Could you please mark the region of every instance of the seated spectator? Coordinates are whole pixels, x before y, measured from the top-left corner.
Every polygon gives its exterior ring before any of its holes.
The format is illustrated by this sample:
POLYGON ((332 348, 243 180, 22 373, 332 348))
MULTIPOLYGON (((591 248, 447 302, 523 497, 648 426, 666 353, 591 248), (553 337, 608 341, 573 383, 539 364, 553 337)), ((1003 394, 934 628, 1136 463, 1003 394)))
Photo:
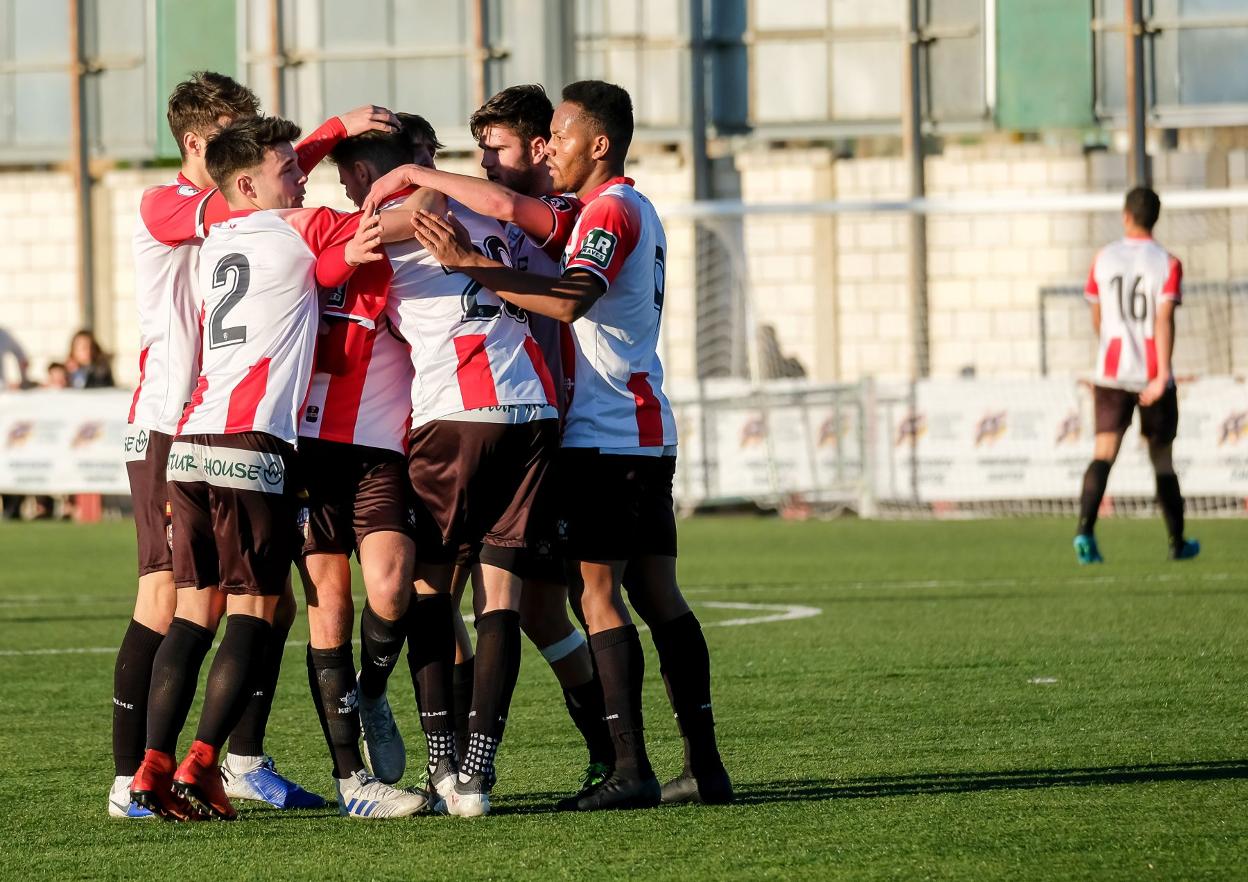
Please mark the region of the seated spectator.
POLYGON ((83 329, 77 332, 72 338, 68 357, 65 363, 72 388, 92 388, 111 387, 115 385, 110 368, 111 357, 104 352, 91 331, 83 329))
POLYGON ((0 389, 23 389, 27 383, 27 374, 28 362, 25 352, 18 342, 7 330, 0 328, 0 389), (11 364, 16 365, 16 371, 11 374, 9 370, 11 364))
POLYGON ((65 364, 58 362, 51 362, 47 368, 44 388, 55 389, 62 389, 71 387, 70 376, 65 364))

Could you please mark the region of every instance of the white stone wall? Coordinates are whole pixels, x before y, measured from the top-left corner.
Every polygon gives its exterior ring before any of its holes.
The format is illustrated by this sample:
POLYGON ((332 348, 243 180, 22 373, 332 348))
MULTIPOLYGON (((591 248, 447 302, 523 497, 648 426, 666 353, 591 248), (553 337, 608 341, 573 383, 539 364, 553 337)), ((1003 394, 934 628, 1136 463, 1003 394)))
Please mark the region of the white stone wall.
POLYGON ((75 196, 71 176, 55 172, 0 173, 0 324, 14 336, 27 353, 32 378, 42 378, 48 361, 63 361, 68 353, 70 338, 78 326, 78 252, 75 222, 75 196))

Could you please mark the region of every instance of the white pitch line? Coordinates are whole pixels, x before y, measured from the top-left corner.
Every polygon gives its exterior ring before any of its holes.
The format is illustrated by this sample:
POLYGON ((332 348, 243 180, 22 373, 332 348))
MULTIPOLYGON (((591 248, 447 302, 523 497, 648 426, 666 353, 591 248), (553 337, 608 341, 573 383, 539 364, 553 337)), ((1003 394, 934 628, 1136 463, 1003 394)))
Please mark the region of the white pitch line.
MULTIPOLYGON (((718 609, 755 610, 765 613, 765 615, 702 623, 704 627, 721 626, 737 626, 796 620, 817 616, 823 612, 820 608, 802 605, 704 601, 695 605, 718 609)), ((0 650, 0 657, 52 656, 65 655, 115 654, 118 649, 114 647, 87 647, 47 648, 24 650, 0 650)), ((287 648, 304 646, 306 641, 295 640, 284 643, 287 648)))

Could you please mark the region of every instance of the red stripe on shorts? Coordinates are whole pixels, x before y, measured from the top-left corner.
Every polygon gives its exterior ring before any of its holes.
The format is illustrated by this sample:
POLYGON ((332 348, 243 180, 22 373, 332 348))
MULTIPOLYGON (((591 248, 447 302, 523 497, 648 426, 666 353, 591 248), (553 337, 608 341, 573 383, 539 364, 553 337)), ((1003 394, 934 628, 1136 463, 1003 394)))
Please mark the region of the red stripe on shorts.
POLYGON ((1118 370, 1122 346, 1122 342, 1121 338, 1115 337, 1110 342, 1106 350, 1103 375, 1108 379, 1112 379, 1116 378, 1118 370))
POLYGON ((133 394, 132 401, 128 416, 128 423, 133 423, 137 406, 137 402, 139 398, 145 376, 145 365, 149 353, 150 347, 146 347, 141 351, 139 364, 140 372, 139 381, 133 394))
POLYGON ((524 341, 524 348, 542 385, 548 404, 557 406, 557 398, 553 380, 540 347, 536 340, 531 337, 526 337, 524 341))
POLYGON ((639 446, 660 446, 664 444, 661 407, 648 381, 648 372, 632 373, 626 387, 633 393, 636 409, 636 419, 638 430, 639 446))
POLYGON ((266 357, 254 364, 230 395, 224 432, 229 433, 253 431, 256 411, 267 390, 267 381, 270 359, 266 357))
POLYGON ((468 410, 498 405, 497 393, 488 355, 485 347, 486 335, 464 335, 454 339, 455 347, 458 361, 456 373, 464 408, 468 410))

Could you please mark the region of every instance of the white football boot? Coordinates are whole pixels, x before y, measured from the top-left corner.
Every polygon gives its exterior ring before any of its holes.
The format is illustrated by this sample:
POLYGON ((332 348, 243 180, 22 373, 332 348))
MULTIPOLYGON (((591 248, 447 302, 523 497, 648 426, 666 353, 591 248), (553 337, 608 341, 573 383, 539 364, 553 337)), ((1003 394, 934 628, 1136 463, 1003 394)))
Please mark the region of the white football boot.
POLYGON ((460 773, 446 800, 447 812, 452 815, 467 818, 482 817, 490 812, 490 793, 484 773, 476 773, 469 776, 460 773))
POLYGON ((108 800, 108 814, 111 818, 124 819, 142 819, 155 817, 151 811, 132 802, 130 792, 133 776, 115 776, 114 782, 110 790, 108 800))
POLYGON ((362 819, 375 819, 413 816, 427 809, 430 797, 422 791, 411 791, 394 788, 361 769, 345 779, 335 779, 339 815, 362 819))

